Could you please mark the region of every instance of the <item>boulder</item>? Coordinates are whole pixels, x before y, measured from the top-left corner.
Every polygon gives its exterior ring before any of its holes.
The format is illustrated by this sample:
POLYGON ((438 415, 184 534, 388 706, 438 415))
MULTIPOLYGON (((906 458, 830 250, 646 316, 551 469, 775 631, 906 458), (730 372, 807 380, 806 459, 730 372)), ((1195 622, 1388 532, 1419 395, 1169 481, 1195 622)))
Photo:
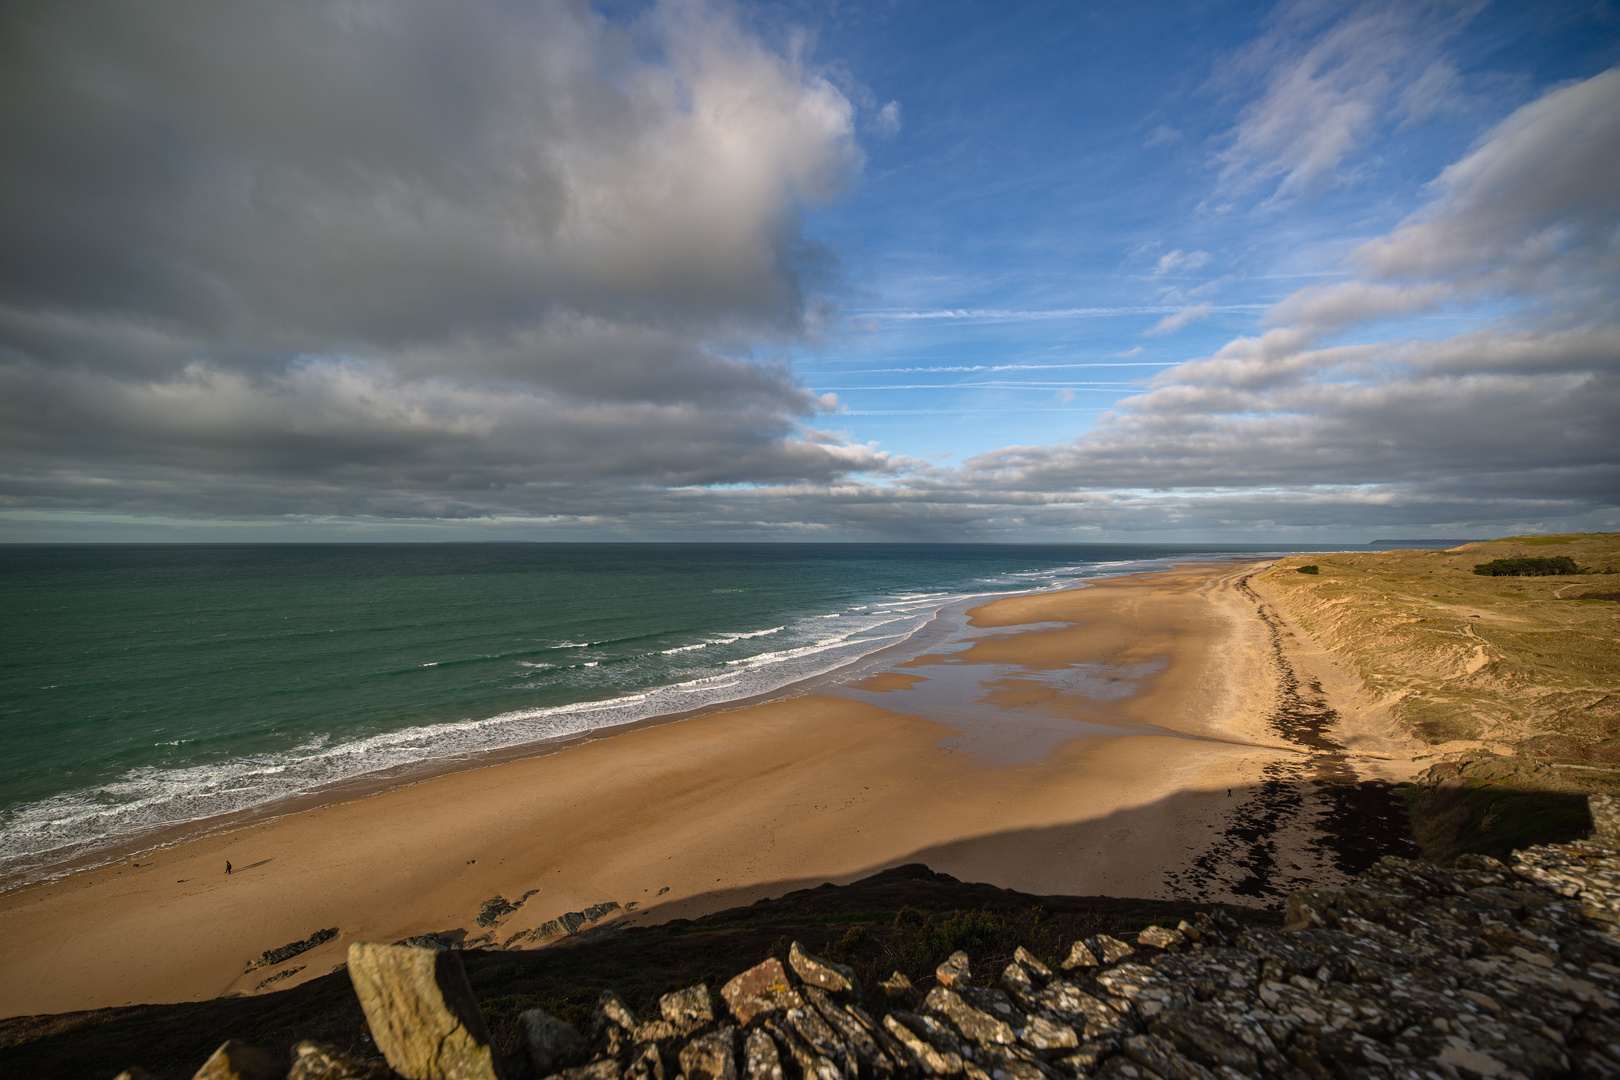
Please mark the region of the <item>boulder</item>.
POLYGON ((968 957, 965 951, 958 950, 936 968, 936 979, 940 985, 954 989, 962 989, 972 985, 972 981, 968 957))
POLYGON ((286 1071, 271 1054, 257 1047, 235 1040, 228 1040, 213 1053, 193 1076, 193 1080, 283 1080, 286 1071))
POLYGON ((722 987, 721 996, 739 1025, 746 1026, 757 1018, 781 1010, 804 1007, 802 999, 789 983, 785 969, 775 958, 771 958, 737 975, 722 987))
POLYGON ((535 1007, 520 1013, 518 1017, 519 1026, 523 1033, 525 1048, 538 1076, 544 1077, 582 1056, 586 1045, 577 1030, 567 1023, 535 1007))
POLYGON ((458 952, 358 942, 349 946, 348 972, 377 1045, 393 1070, 408 1080, 505 1080, 505 1069, 496 1049, 491 1045, 458 952))
POLYGON ((679 1054, 680 1070, 688 1080, 737 1080, 736 1053, 737 1029, 729 1026, 692 1040, 679 1054))
POLYGON ((844 994, 859 998, 860 987, 853 968, 846 965, 826 960, 806 952, 797 940, 790 945, 789 963, 803 982, 835 994, 844 994))

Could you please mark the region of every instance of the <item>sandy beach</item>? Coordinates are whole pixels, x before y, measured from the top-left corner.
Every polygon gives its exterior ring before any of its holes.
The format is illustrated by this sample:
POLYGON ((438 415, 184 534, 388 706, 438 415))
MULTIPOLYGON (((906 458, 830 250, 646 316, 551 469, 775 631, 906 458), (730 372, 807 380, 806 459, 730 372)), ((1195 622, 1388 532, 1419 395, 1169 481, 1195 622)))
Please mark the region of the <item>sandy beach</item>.
POLYGON ((1291 881, 1334 881, 1333 853, 1317 841, 1309 779, 1329 767, 1361 776, 1404 776, 1411 763, 1374 714, 1340 708, 1328 749, 1290 733, 1280 677, 1297 640, 1244 581, 1263 564, 1223 563, 1110 579, 1081 589, 1004 598, 969 611, 964 625, 936 651, 885 667, 879 663, 789 697, 626 731, 534 756, 475 767, 199 837, 112 865, 0 894, 0 1016, 272 991, 332 970, 353 940, 388 941, 430 932, 494 933, 493 946, 563 913, 615 902, 626 921, 653 923, 736 905, 807 884, 851 881, 886 866, 918 861, 955 876, 1043 894, 1178 896, 1272 904, 1291 881), (243 973, 252 957, 327 927, 338 935, 291 961, 243 973), (484 900, 529 898, 490 931, 474 924, 484 900), (1285 806, 1273 797, 1281 776, 1303 793, 1285 806), (1270 831, 1256 841, 1252 823, 1263 818, 1270 831))

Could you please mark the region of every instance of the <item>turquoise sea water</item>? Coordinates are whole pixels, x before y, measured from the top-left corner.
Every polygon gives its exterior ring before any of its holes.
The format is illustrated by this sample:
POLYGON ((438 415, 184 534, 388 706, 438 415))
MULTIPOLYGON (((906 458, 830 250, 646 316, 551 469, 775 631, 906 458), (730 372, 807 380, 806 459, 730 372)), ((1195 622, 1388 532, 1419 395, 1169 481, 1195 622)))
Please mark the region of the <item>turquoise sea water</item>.
POLYGON ((760 694, 827 671, 909 636, 946 603, 973 595, 1062 587, 1090 577, 1165 564, 1188 555, 1260 549, 1147 546, 475 544, 471 545, 0 546, 0 881, 44 876, 63 861, 134 840, 154 829, 266 804, 379 770, 404 769, 760 694))

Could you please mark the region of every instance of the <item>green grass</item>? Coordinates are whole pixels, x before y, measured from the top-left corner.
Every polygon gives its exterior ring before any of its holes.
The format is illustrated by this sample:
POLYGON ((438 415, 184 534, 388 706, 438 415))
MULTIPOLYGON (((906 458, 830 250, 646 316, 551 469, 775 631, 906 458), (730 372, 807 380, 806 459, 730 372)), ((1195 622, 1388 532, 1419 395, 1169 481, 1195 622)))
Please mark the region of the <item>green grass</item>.
POLYGON ((1506 861, 1511 852, 1539 844, 1566 842, 1586 836, 1593 827, 1584 794, 1523 789, 1481 781, 1470 781, 1459 787, 1427 788, 1409 784, 1402 786, 1412 824, 1413 834, 1426 857, 1439 864, 1448 866, 1461 854, 1483 854, 1506 861))

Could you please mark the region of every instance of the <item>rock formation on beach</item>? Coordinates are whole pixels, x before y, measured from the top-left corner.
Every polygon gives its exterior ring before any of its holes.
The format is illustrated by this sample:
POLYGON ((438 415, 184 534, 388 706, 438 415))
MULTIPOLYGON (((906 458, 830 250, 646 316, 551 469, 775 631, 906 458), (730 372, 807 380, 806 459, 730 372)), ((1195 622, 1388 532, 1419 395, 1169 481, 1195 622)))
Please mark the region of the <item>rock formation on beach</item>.
POLYGON ((727 981, 716 994, 702 984, 663 995, 657 1017, 638 1017, 612 990, 602 994, 588 1030, 581 1031, 536 1008, 522 1014, 523 1053, 504 1057, 490 1041, 456 950, 361 944, 351 947, 349 972, 382 1060, 362 1059, 315 1043, 300 1043, 289 1067, 234 1041, 223 1045, 196 1075, 197 1080, 343 1080, 555 1077, 559 1080, 1054 1080, 1089 1077, 1195 1080, 1244 1077, 1620 1077, 1620 799, 1593 797, 1593 838, 1518 852, 1510 866, 1480 855, 1462 856, 1451 869, 1390 856, 1341 891, 1302 890, 1291 895, 1281 928, 1243 927, 1217 908, 1171 928, 1151 925, 1129 942, 1103 934, 1075 942, 1055 966, 1020 948, 1002 971, 972 971, 966 953, 949 957, 926 989, 899 975, 868 989, 842 964, 810 954, 798 943, 727 981))

